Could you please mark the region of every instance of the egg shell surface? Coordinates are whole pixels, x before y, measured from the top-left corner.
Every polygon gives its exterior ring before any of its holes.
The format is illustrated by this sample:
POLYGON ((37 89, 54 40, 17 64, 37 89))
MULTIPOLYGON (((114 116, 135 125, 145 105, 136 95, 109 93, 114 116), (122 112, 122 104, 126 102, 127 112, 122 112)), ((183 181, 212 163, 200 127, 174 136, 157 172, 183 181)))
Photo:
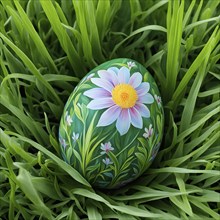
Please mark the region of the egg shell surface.
POLYGON ((164 113, 160 94, 156 82, 143 65, 133 60, 125 58, 121 58, 111 60, 100 65, 95 68, 86 75, 75 88, 71 94, 65 106, 63 114, 61 118, 59 130, 59 139, 62 155, 65 161, 76 169, 92 186, 107 189, 118 188, 132 181, 138 177, 149 167, 156 155, 161 144, 163 134, 164 118, 164 113))

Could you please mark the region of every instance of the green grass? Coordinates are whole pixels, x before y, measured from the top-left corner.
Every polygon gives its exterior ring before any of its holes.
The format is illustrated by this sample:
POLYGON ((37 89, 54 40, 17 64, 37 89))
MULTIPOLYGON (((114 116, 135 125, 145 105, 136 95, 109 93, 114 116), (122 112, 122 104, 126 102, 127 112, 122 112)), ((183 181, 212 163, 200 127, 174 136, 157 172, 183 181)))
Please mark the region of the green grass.
POLYGON ((0 151, 0 219, 14 220, 19 219, 87 219, 91 220, 106 219, 163 219, 168 220, 177 219, 208 220, 220 218, 220 170, 220 43, 220 2, 216 0, 161 0, 117 0, 113 1, 109 0, 71 0, 1 0, 0 5, 0 151), (79 173, 62 160, 57 138, 59 122, 66 100, 81 78, 94 67, 109 59, 127 57, 136 60, 144 65, 154 77, 159 86, 164 103, 165 117, 164 139, 160 150, 151 167, 136 181, 118 190, 104 191, 93 189, 79 173))

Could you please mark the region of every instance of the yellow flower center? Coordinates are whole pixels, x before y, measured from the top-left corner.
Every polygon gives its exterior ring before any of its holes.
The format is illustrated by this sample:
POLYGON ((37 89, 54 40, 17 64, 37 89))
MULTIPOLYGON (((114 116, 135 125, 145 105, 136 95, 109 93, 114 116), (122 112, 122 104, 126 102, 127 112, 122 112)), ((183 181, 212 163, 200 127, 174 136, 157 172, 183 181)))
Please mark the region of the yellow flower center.
POLYGON ((112 98, 116 105, 120 106, 122 108, 130 108, 134 106, 138 98, 137 92, 136 91, 131 85, 127 84, 118 84, 112 91, 112 98))

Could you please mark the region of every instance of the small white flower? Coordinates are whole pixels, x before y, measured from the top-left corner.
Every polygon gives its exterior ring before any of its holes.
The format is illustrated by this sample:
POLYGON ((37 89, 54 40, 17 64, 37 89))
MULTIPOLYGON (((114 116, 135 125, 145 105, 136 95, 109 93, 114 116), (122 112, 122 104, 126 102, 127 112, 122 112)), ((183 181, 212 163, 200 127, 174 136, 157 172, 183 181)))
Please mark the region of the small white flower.
POLYGON ((66 122, 68 126, 70 126, 72 122, 73 122, 71 117, 68 113, 67 111, 66 114, 66 122))
POLYGON ((75 143, 77 141, 79 137, 79 133, 77 133, 73 132, 72 137, 72 139, 75 143))
POLYGON ((104 150, 100 153, 103 155, 104 154, 108 154, 108 152, 114 150, 114 149, 115 148, 111 147, 111 143, 109 142, 104 144, 102 142, 101 145, 101 150, 104 150))
POLYGON ((153 135, 153 131, 152 124, 150 124, 148 130, 146 127, 145 130, 146 134, 145 132, 143 135, 145 138, 149 138, 153 135))
POLYGON ((95 73, 93 73, 89 74, 89 75, 84 77, 81 82, 81 83, 87 81, 91 80, 95 75, 95 73))
POLYGON ((66 139, 60 138, 59 140, 61 144, 64 149, 66 148, 67 144, 65 140, 66 139))
POLYGON ((131 69, 131 68, 136 66, 135 62, 129 61, 131 62, 127 62, 128 68, 131 69))
POLYGON ((102 160, 104 164, 108 165, 107 166, 111 164, 113 164, 113 162, 108 158, 106 158, 102 160))
POLYGON ((87 76, 86 80, 90 80, 95 74, 96 73, 94 73, 90 74, 89 76, 87 76))
POLYGON ((162 101, 160 96, 157 96, 155 93, 154 97, 157 102, 158 106, 161 106, 162 101))

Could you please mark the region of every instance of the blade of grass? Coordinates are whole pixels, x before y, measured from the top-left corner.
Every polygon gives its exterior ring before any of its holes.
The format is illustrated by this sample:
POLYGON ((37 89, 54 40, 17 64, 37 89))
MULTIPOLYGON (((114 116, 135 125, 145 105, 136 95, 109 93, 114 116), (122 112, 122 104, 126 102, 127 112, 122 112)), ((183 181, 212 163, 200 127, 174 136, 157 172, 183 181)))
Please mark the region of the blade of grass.
POLYGON ((183 18, 184 6, 184 1, 181 1, 177 0, 175 1, 169 1, 168 5, 167 34, 167 53, 166 74, 166 93, 165 102, 167 102, 171 98, 174 91, 175 91, 178 72, 179 72, 181 60, 180 62, 180 50, 182 35, 183 18))
POLYGON ((78 76, 82 76, 83 73, 85 73, 85 69, 81 59, 80 58, 74 46, 71 41, 70 37, 62 26, 62 25, 56 11, 54 6, 52 2, 50 1, 48 1, 40 0, 41 5, 49 20, 53 29, 56 34, 61 45, 63 49, 66 53, 69 61, 77 77, 78 76))
POLYGON ((118 44, 114 47, 114 49, 111 54, 111 58, 113 55, 120 46, 130 38, 142 32, 147 31, 152 31, 152 30, 164 32, 166 33, 167 31, 164 27, 156 25, 148 25, 150 26, 143 27, 136 30, 132 32, 129 36, 124 39, 118 44))
MULTIPOLYGON (((40 73, 39 71, 31 61, 20 49, 1 33, 0 32, 0 37, 11 47, 18 56, 19 57, 21 58, 24 63, 29 69, 32 73, 32 74, 36 76, 36 77, 43 85, 44 86, 48 89, 48 91, 52 96, 58 103, 58 104, 62 104, 62 102, 55 92, 51 85, 47 82, 45 81, 43 77, 40 73)), ((40 90, 42 89, 40 88, 39 88, 40 90)))
MULTIPOLYGON (((34 147, 45 154, 57 163, 65 172, 69 173, 69 174, 72 178, 86 186, 90 187, 90 185, 76 170, 59 158, 51 152, 49 151, 45 148, 39 144, 25 137, 22 137, 22 136, 15 133, 12 134, 20 138, 20 140, 21 140, 28 143, 32 146, 34 147)), ((1 136, 4 132, 1 128, 0 130, 0 134, 1 136)))
POLYGON ((42 213, 42 215, 49 219, 52 219, 52 213, 50 209, 46 206, 40 197, 34 186, 32 182, 31 177, 28 171, 27 171, 21 167, 20 166, 18 178, 16 178, 19 186, 25 194, 30 201, 34 204, 36 209, 42 213))
POLYGON ((211 47, 211 50, 217 45, 220 40, 220 31, 218 31, 218 25, 213 32, 209 40, 204 47, 192 64, 189 68, 179 84, 172 97, 173 102, 169 104, 174 107, 171 107, 175 109, 175 106, 179 103, 175 101, 179 98, 179 96, 183 95, 185 87, 192 77, 193 75, 196 71, 201 65, 204 59, 206 54, 210 49, 211 47))
POLYGON ((193 110, 195 109, 195 105, 198 94, 202 83, 205 77, 206 71, 207 73, 206 67, 208 66, 208 62, 211 51, 209 50, 206 55, 206 57, 204 61, 199 69, 195 79, 190 90, 189 94, 185 103, 185 106, 182 115, 181 119, 180 132, 181 132, 188 128, 189 124, 190 125, 193 114, 193 110), (191 106, 191 108, 186 107, 187 106, 191 106))
MULTIPOLYGON (((22 8, 18 0, 15 0, 14 2, 17 9, 20 15, 21 20, 23 25, 22 25, 25 29, 30 34, 31 38, 34 42, 36 46, 36 47, 39 51, 39 55, 42 56, 43 59, 46 63, 47 66, 51 68, 51 71, 56 71, 54 72, 58 73, 58 71, 53 60, 44 44, 43 43, 38 34, 34 28, 32 24, 27 15, 22 8)), ((13 9, 8 7, 9 10, 12 15, 12 16, 16 13, 13 9)), ((16 19, 16 17, 13 18, 16 19)))

